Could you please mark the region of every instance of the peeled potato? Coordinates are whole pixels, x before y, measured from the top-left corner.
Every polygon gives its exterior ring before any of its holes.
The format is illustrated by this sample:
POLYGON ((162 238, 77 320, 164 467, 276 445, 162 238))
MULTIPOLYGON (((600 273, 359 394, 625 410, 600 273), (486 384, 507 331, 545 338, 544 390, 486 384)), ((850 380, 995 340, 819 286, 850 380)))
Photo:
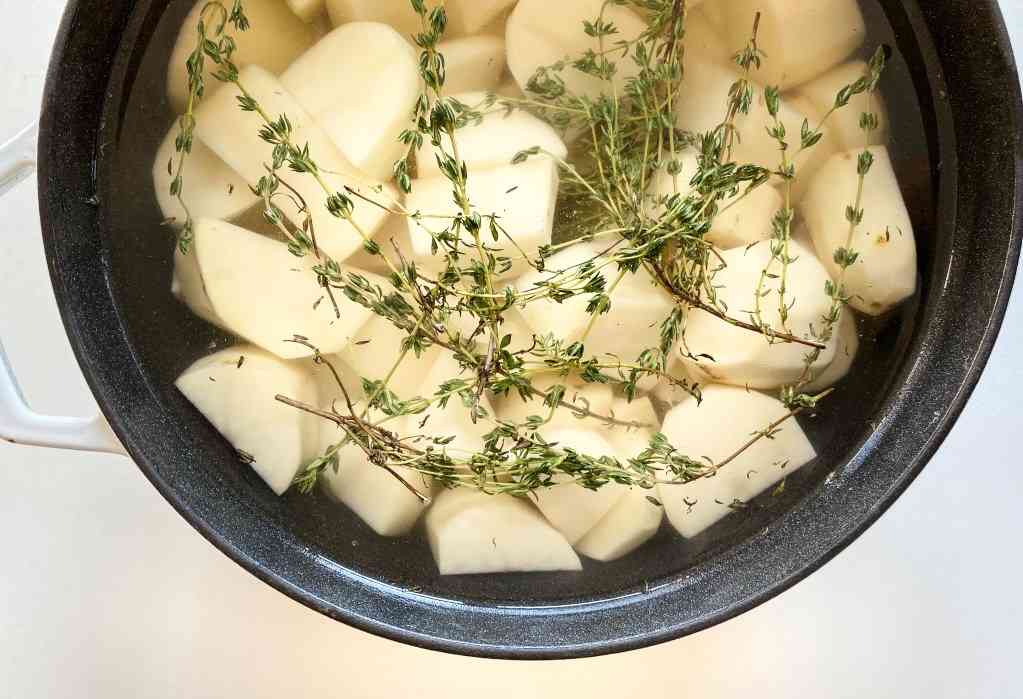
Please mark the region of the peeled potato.
POLYGON ((411 261, 414 254, 412 250, 408 227, 405 217, 398 214, 391 214, 373 237, 373 241, 380 247, 382 255, 372 254, 364 247, 346 259, 345 264, 352 267, 367 270, 376 274, 387 276, 392 273, 386 260, 390 260, 395 266, 400 268, 400 258, 394 247, 400 251, 407 261, 411 261))
MULTIPOLYGON (((681 129, 699 133, 709 132, 722 123, 725 117, 731 88, 741 77, 736 66, 727 66, 695 57, 687 60, 686 79, 681 83, 676 110, 677 124, 681 129)), ((753 77, 754 98, 748 114, 739 114, 735 120, 737 135, 732 152, 732 159, 738 164, 753 164, 775 171, 781 166, 782 156, 778 142, 766 130, 774 123, 766 107, 763 89, 753 77)), ((831 153, 823 141, 795 156, 800 144, 800 132, 805 120, 812 129, 819 123, 818 115, 799 112, 790 102, 782 99, 777 118, 785 126, 789 148, 789 160, 795 159, 796 179, 793 185, 795 202, 801 196, 804 188, 831 153)))
MULTIPOLYGON (((422 414, 414 417, 422 427, 417 432, 431 438, 454 438, 449 443, 437 449, 447 449, 454 458, 463 458, 483 450, 483 437, 494 429, 492 407, 486 395, 480 397, 480 406, 487 412, 487 417, 480 417, 473 421, 471 410, 464 405, 459 395, 452 395, 444 408, 436 401, 422 414)), ((453 379, 463 380, 471 383, 475 380, 473 374, 461 368, 452 352, 444 350, 425 374, 417 395, 428 400, 436 398, 443 382, 453 379)))
POLYGON ((438 51, 445 57, 446 78, 444 89, 450 94, 479 91, 494 91, 500 82, 506 66, 504 38, 492 36, 474 36, 441 42, 438 46, 438 51))
POLYGON ((218 317, 209 300, 199 268, 197 256, 194 251, 184 254, 176 248, 174 255, 174 267, 171 292, 179 301, 183 303, 196 315, 211 324, 224 328, 224 321, 218 317))
MULTIPOLYGON (((605 38, 605 49, 612 49, 618 41, 637 39, 645 30, 647 24, 628 8, 606 3, 602 0, 561 0, 555 3, 544 0, 520 0, 508 20, 506 36, 509 68, 524 91, 538 70, 568 58, 571 62, 581 58, 588 51, 600 52, 601 42, 585 33, 584 22, 594 22, 602 15, 605 22, 612 22, 618 30, 616 34, 605 38)), ((556 74, 565 82, 567 91, 572 94, 591 97, 612 93, 611 84, 584 73, 570 66, 556 74)), ((622 58, 618 51, 612 59, 617 61, 618 69, 612 81, 620 93, 629 79, 638 74, 638 68, 631 58, 622 58)))
POLYGON ((578 557, 561 534, 549 524, 527 501, 506 495, 488 495, 470 488, 458 488, 441 493, 425 517, 427 536, 441 575, 572 570, 581 570, 581 564, 578 557))
MULTIPOLYGON (((409 532, 429 505, 406 487, 406 483, 427 499, 433 494, 433 486, 419 474, 407 468, 393 468, 394 474, 372 462, 364 450, 353 442, 348 442, 338 453, 339 467, 336 472, 330 467, 324 473, 324 482, 329 493, 349 508, 380 536, 401 537, 409 532)), ((322 448, 341 441, 346 434, 326 422, 326 436, 322 448)), ((403 436, 409 434, 409 423, 406 419, 385 424, 387 429, 403 436)), ((372 413, 368 417, 376 423, 384 416, 372 413)))
MULTIPOLYGON (((258 199, 250 190, 247 182, 200 142, 194 140, 191 153, 186 155, 183 177, 182 198, 194 218, 207 217, 225 219, 234 218, 256 204, 258 199)), ((176 175, 179 155, 176 151, 175 142, 179 131, 176 121, 158 150, 153 168, 153 179, 156 196, 164 218, 177 226, 182 226, 188 217, 177 198, 170 195, 171 182, 176 175)))
POLYGON ((656 491, 648 490, 638 487, 631 487, 619 501, 575 546, 577 551, 590 558, 601 561, 611 561, 629 554, 651 539, 659 531, 665 509, 650 500, 656 491))
MULTIPOLYGON (((586 354, 599 356, 601 360, 613 362, 607 355, 614 354, 624 363, 633 363, 644 349, 659 347, 660 341, 660 326, 675 306, 673 299, 653 282, 648 273, 642 268, 635 273, 626 273, 612 293, 610 311, 598 318, 584 343, 586 354)), ((591 295, 581 293, 560 304, 553 301, 541 300, 531 302, 522 309, 523 316, 533 332, 539 335, 553 334, 568 343, 579 340, 583 335, 592 317, 586 310, 591 295)), ((607 241, 598 240, 577 244, 555 254, 546 260, 546 271, 525 273, 515 284, 519 292, 534 288, 537 284, 554 276, 556 272, 578 265, 597 256, 609 247, 607 241)), ((601 271, 609 288, 619 274, 616 264, 612 264, 601 271)))
POLYGON ((335 29, 295 61, 280 77, 281 83, 319 124, 341 152, 354 166, 374 179, 385 181, 392 179, 394 163, 402 157, 407 147, 399 139, 402 132, 411 126, 411 113, 421 91, 417 52, 408 41, 389 26, 374 22, 354 22, 335 29))
MULTIPOLYGON (((332 22, 336 25, 356 21, 374 21, 389 24, 404 35, 414 35, 423 32, 421 20, 407 0, 327 0, 327 6, 332 22)), ((448 22, 444 38, 478 33, 498 17, 516 0, 447 0, 445 6, 448 22)))
POLYGON ((252 467, 278 496, 288 489, 302 465, 316 456, 318 427, 317 418, 274 400, 278 394, 309 404, 316 402, 316 387, 307 370, 298 364, 286 362, 255 347, 241 345, 198 360, 178 378, 175 385, 235 449, 252 457, 252 467))
POLYGON ((714 13, 718 16, 717 28, 722 34, 730 51, 737 52, 746 45, 752 34, 755 16, 759 13, 758 47, 764 52, 761 68, 756 72, 755 79, 765 84, 775 85, 784 90, 816 77, 850 57, 865 42, 866 26, 857 0, 730 0, 719 4, 714 13))
MULTIPOLYGON (((508 110, 504 106, 496 105, 477 123, 471 123, 456 129, 455 138, 458 145, 459 157, 468 167, 471 175, 475 170, 499 166, 509 165, 518 153, 537 146, 560 159, 567 158, 566 146, 553 128, 533 115, 521 109, 508 110)), ((418 155, 419 177, 426 178, 441 176, 441 171, 428 145, 418 155)), ((463 93, 453 97, 471 109, 481 105, 488 96, 484 93, 463 93)), ((450 153, 450 144, 445 141, 444 147, 450 153)), ((530 159, 544 159, 538 156, 530 159)))
POLYGON ((494 90, 495 94, 501 97, 512 99, 524 99, 526 96, 514 78, 505 78, 494 90))
MULTIPOLYGON (((888 137, 888 113, 885 99, 879 92, 862 94, 852 98, 848 105, 837 110, 830 116, 823 130, 834 138, 837 151, 887 143, 888 137), (874 113, 879 119, 879 128, 867 134, 860 127, 860 117, 865 112, 874 113)), ((863 60, 854 60, 840 65, 797 88, 792 95, 808 100, 817 114, 824 114, 834 106, 837 94, 845 87, 854 83, 869 72, 868 66, 863 60)))
POLYGON ((702 7, 696 8, 700 3, 690 3, 685 26, 685 36, 684 41, 687 57, 695 56, 720 63, 730 63, 735 52, 730 49, 705 10, 716 3, 712 2, 702 7))
MULTIPOLYGON (((656 491, 635 486, 630 488, 618 502, 575 546, 579 552, 594 560, 608 561, 627 555, 652 538, 658 532, 664 513, 663 507, 656 503, 656 491)), ((616 419, 646 424, 645 429, 621 426, 606 426, 602 431, 602 435, 615 450, 620 460, 624 462, 639 455, 649 446, 652 435, 659 427, 659 421, 650 399, 638 398, 630 403, 623 399, 616 400, 611 410, 616 419)))
MULTIPOLYGON (((323 179, 332 192, 345 192, 346 185, 368 197, 384 202, 393 202, 397 196, 396 191, 361 172, 351 164, 309 114, 271 73, 258 66, 250 66, 241 72, 239 81, 273 120, 285 114, 292 123, 292 143, 309 146, 311 156, 319 168, 323 179)), ((249 184, 255 187, 272 159, 272 148, 258 134, 265 124, 255 112, 241 112, 237 99, 240 93, 233 84, 206 98, 197 113, 196 136, 237 172, 244 174, 249 184)), ((312 175, 291 172, 286 167, 280 176, 303 197, 310 210, 320 248, 338 262, 342 262, 364 245, 361 233, 371 236, 384 224, 389 214, 383 209, 353 197, 353 224, 332 215, 326 208, 327 194, 312 175)), ((288 218, 299 227, 306 216, 290 196, 273 200, 288 218)))
MULTIPOLYGON (((661 402, 673 407, 691 398, 690 392, 666 380, 660 380, 649 394, 661 402)), ((676 351, 669 364, 667 373, 674 377, 682 379, 688 382, 690 386, 700 383, 691 377, 683 361, 676 351)))
POLYGON ((313 22, 325 9, 325 0, 286 0, 287 4, 294 14, 307 23, 313 22))
POLYGON ((382 381, 394 370, 387 387, 404 400, 416 396, 424 377, 429 372, 442 350, 435 346, 426 350, 418 358, 412 350, 407 353, 398 368, 394 368, 402 351, 403 343, 409 334, 381 316, 375 315, 364 326, 353 335, 351 342, 339 355, 359 376, 374 381, 382 381))
MULTIPOLYGON (((532 384, 535 389, 545 393, 554 386, 561 385, 566 388, 563 400, 580 409, 584 409, 598 415, 609 416, 614 392, 609 384, 587 383, 576 376, 563 376, 555 374, 544 374, 533 379, 532 384)), ((539 416, 546 419, 551 409, 544 405, 544 397, 535 396, 524 402, 518 393, 514 391, 508 395, 500 397, 496 402, 497 415, 502 421, 520 424, 525 423, 530 416, 539 416)), ((588 427, 599 427, 591 420, 582 421, 568 407, 559 407, 541 432, 546 432, 554 429, 582 427, 584 421, 588 427)))
MULTIPOLYGON (((692 311, 688 317, 685 340, 688 351, 697 356, 684 358, 689 373, 700 380, 754 388, 771 389, 797 381, 803 374, 805 356, 810 348, 798 343, 778 341, 770 342, 761 334, 731 325, 703 311, 692 311)), ((737 248, 721 253, 722 263, 728 265, 713 277, 719 300, 733 317, 748 321, 755 303, 758 284, 763 270, 774 276, 764 281, 761 303, 764 321, 778 332, 783 332, 779 311, 780 261, 771 262, 770 246, 765 242, 750 248, 737 248)), ((789 256, 795 259, 788 267, 785 303, 791 305, 786 326, 790 332, 803 339, 812 340, 811 329, 818 326, 822 317, 829 311, 831 302, 824 292, 829 275, 812 252, 794 241, 789 242, 789 256)), ((830 343, 814 364, 815 369, 823 369, 834 359, 835 343, 830 343)))
MULTIPOLYGON (((775 188, 761 185, 747 194, 742 186, 736 196, 722 200, 719 204, 719 211, 712 221, 711 229, 705 237, 707 241, 723 249, 745 246, 770 237, 772 230, 772 219, 783 204, 783 198, 775 188)), ((691 191, 690 182, 698 174, 698 157, 695 150, 688 149, 678 156, 680 172, 673 177, 665 168, 658 170, 650 186, 650 197, 661 212, 674 194, 684 197, 691 191)))
POLYGON ((835 335, 836 351, 834 360, 824 369, 817 374, 812 381, 802 388, 801 392, 809 395, 813 395, 833 386, 846 377, 851 369, 859 349, 859 341, 857 325, 854 315, 850 310, 846 309, 842 314, 838 324, 834 331, 835 335))
MULTIPOLYGON (((779 427, 771 439, 762 439, 713 476, 681 485, 658 485, 659 497, 673 526, 686 538, 694 537, 730 513, 733 507, 747 502, 814 458, 816 454, 797 421, 789 420, 779 427)), ((667 413, 662 432, 679 452, 697 460, 708 459, 717 465, 733 454, 756 433, 764 430, 788 412, 780 401, 762 394, 740 388, 712 385, 704 388, 702 404, 690 399, 667 413)))
MULTIPOLYGON (((846 270, 845 283, 851 307, 870 315, 880 315, 915 294, 917 278, 917 254, 912 224, 886 147, 874 146, 869 149, 875 159, 864 179, 862 198, 863 219, 854 232, 850 246, 859 258, 846 270)), ((855 203, 858 184, 857 166, 860 150, 856 149, 833 156, 820 171, 799 208, 821 260, 834 278, 838 278, 840 268, 834 260, 834 251, 846 246, 850 225, 846 218, 846 209, 855 203)))
MULTIPOLYGON (((570 477, 564 475, 554 478, 558 484, 550 487, 537 489, 534 493, 537 506, 551 524, 573 545, 585 536, 625 495, 628 490, 625 486, 609 483, 596 490, 591 490, 575 483, 567 482, 570 477)), ((556 444, 559 449, 569 448, 587 456, 598 457, 617 457, 616 451, 597 433, 589 430, 561 428, 549 431, 545 439, 556 444)))
MULTIPOLYGON (((195 224, 194 251, 211 308, 227 329, 284 359, 311 356, 313 352, 306 346, 287 341, 297 335, 303 336, 324 353, 334 353, 347 346, 355 332, 370 319, 372 312, 339 293, 334 294, 341 311, 339 319, 312 271, 317 262, 312 256, 297 258, 289 252, 287 245, 221 221, 201 219, 195 224)), ((385 280, 363 273, 373 283, 383 284, 385 280)))
MULTIPOLYGON (((538 255, 540 247, 550 243, 557 202, 559 179, 557 166, 548 159, 537 159, 518 164, 474 171, 467 180, 467 194, 473 210, 483 218, 483 245, 501 250, 495 256, 509 259, 509 268, 503 271, 499 260, 496 278, 503 279, 520 275, 538 255), (495 242, 490 227, 491 215, 508 235, 500 234, 495 242)), ((413 214, 424 214, 423 218, 410 217, 408 221, 409 235, 416 258, 428 269, 436 270, 444 267, 444 247, 432 256, 433 239, 429 231, 437 233, 451 227, 454 217, 462 212, 453 199, 453 184, 443 177, 416 180, 406 203, 406 209, 413 214)), ((464 254, 478 260, 472 237, 467 233, 463 233, 464 254)))
MULTIPOLYGON (((281 72, 316 40, 316 31, 300 19, 280 0, 244 0, 244 11, 251 24, 246 31, 238 31, 229 25, 225 33, 235 39, 236 47, 231 59, 240 69, 255 64, 273 73, 281 72)), ((197 28, 203 8, 207 6, 207 0, 199 0, 184 21, 172 52, 168 67, 167 90, 171 106, 176 113, 184 113, 188 100, 188 74, 186 63, 197 46, 197 28)), ((210 75, 206 79, 206 100, 215 91, 219 91, 221 84, 210 75)), ((218 68, 207 58, 206 63, 210 73, 215 72, 218 68)), ((219 17, 213 13, 207 13, 207 18, 219 17)))

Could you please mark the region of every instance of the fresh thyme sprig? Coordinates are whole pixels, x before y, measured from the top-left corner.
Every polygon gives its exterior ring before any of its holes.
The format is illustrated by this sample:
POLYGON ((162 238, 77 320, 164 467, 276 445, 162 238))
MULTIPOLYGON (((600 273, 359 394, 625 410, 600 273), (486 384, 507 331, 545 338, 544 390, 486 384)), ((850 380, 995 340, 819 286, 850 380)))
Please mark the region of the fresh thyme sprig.
MULTIPOLYGON (((747 76, 764 58, 756 43, 757 20, 750 43, 735 59, 745 74, 731 89, 722 124, 705 134, 687 134, 676 129, 674 112, 684 71, 685 0, 606 0, 598 17, 580 28, 597 41, 599 49, 540 70, 529 83, 530 97, 511 105, 492 96, 473 106, 444 96, 445 66, 437 47, 447 25, 443 3, 430 8, 424 0, 409 0, 422 21, 420 70, 424 87, 401 139, 408 148, 393 170, 400 190, 412 191, 416 160, 431 156, 450 185, 460 212, 447 218, 406 210, 400 202, 380 201, 349 186, 329 187, 310 147, 297 144, 287 114, 269 115, 245 87, 232 60, 233 40, 224 33, 227 22, 244 31, 241 0, 231 10, 214 1, 203 10, 224 19, 210 39, 200 23, 196 65, 189 63, 190 87, 188 146, 179 149, 183 163, 194 126, 193 105, 202 95, 206 58, 217 64, 216 79, 235 85, 241 109, 258 114, 264 124, 259 134, 270 150, 266 174, 254 190, 263 201, 264 215, 283 234, 295 256, 316 255, 315 273, 323 287, 373 311, 407 334, 395 363, 384 378, 361 377, 367 400, 360 408, 343 389, 346 412, 305 405, 281 395, 281 401, 336 423, 346 435, 298 475, 299 489, 309 490, 327 468, 337 468, 340 450, 353 443, 415 493, 397 469, 409 469, 448 486, 471 485, 486 492, 523 494, 568 479, 591 489, 613 482, 649 487, 659 482, 680 483, 711 474, 781 427, 770 425, 723 464, 706 464, 677 453, 660 434, 634 459, 595 458, 546 441, 540 432, 557 409, 625 428, 637 426, 565 400, 566 385, 537 389, 532 380, 545 372, 614 386, 633 400, 644 378, 667 381, 700 399, 700 388, 667 371, 673 347, 685 343, 685 318, 692 309, 702 310, 733 326, 766 336, 769 341, 803 344, 819 354, 825 343, 731 316, 715 293, 718 253, 704 239, 716 215, 777 175, 760 166, 733 162, 737 116, 748 114, 755 94, 747 76), (504 249, 484 242, 484 236, 511 241, 521 258, 530 257, 515 245, 514 231, 505 231, 498 216, 473 210, 468 191, 469 169, 459 156, 457 130, 484 118, 491 110, 528 108, 581 138, 568 161, 531 147, 513 158, 515 164, 532 157, 553 157, 565 175, 565 198, 589 211, 584 236, 611 239, 601 255, 569 269, 547 269, 557 245, 545 246, 529 264, 548 275, 532 289, 499 288, 497 278, 511 263, 504 249), (628 275, 646 273, 678 304, 662 321, 658 342, 635 357, 587 355, 585 341, 615 305, 615 293, 628 275), (579 341, 567 343, 553 335, 533 335, 530 346, 518 350, 500 328, 509 309, 539 302, 562 302, 579 295, 588 296, 589 324, 579 341), (444 268, 432 279, 395 249, 393 257, 353 220, 355 206, 375 206, 417 222, 430 235, 444 268), (323 254, 317 245, 309 207, 320 207, 351 224, 367 251, 384 259, 390 273, 386 290, 323 254), (399 436, 387 424, 453 403, 493 426, 478 450, 465 454, 451 447, 449 436, 399 436), (441 383, 433 396, 398 396, 389 384, 399 365, 433 345, 453 354, 464 373, 441 383), (486 394, 542 400, 547 411, 520 424, 497 421, 481 407, 486 394), (636 39, 624 40, 604 12, 611 5, 631 5, 647 12, 648 28, 636 39), (602 81, 607 88, 597 96, 571 94, 561 72, 576 70, 602 81), (314 177, 323 191, 323 201, 307 203, 279 174, 285 167, 298 177, 314 177), (651 208, 646 190, 653 175, 662 167, 675 177, 675 193, 651 208), (685 194, 680 191, 678 158, 683 147, 699 146, 699 169, 685 194), (289 197, 306 220, 298 226, 286 222, 275 199, 289 197), (458 314, 477 320, 475 332, 451 329, 458 314), (635 77, 620 81, 619 62, 635 63, 635 77), (367 418, 372 409, 386 416, 375 422, 367 418)), ((805 396, 792 389, 789 420, 829 395, 805 396)), ((801 151, 820 140, 819 131, 803 125, 801 151)), ((776 236, 783 245, 790 234, 791 218, 778 224, 776 236)), ((784 158, 780 173, 786 176, 793 168, 784 158)))

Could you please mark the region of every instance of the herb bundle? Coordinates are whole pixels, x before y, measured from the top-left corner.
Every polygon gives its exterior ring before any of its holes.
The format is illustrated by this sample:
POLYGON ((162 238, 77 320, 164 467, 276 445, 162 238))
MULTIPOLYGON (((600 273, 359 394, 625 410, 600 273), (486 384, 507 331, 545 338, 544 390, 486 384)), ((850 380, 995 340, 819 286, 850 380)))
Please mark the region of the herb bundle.
MULTIPOLYGON (((259 115, 267 154, 264 173, 253 191, 263 202, 263 215, 287 240, 293 255, 316 257, 315 275, 340 314, 335 294, 364 306, 405 334, 396 364, 383 377, 361 377, 364 402, 350 395, 331 361, 316 351, 315 361, 334 374, 342 400, 327 410, 279 395, 279 401, 335 423, 345 436, 301 471, 295 483, 304 491, 311 490, 325 469, 338 469, 340 450, 351 444, 425 500, 401 472, 419 473, 447 487, 468 486, 490 493, 525 494, 568 481, 594 490, 612 482, 646 488, 711 476, 762 439, 771 439, 787 420, 815 406, 832 391, 810 396, 802 392, 849 299, 841 276, 821 290, 831 301, 830 311, 809 334, 796 334, 786 324, 791 303, 786 287, 794 213, 791 191, 799 155, 820 143, 826 120, 855 96, 874 91, 884 67, 884 52, 876 53, 865 76, 840 91, 831 110, 816 125, 803 121, 795 148, 779 116, 780 91, 768 86, 762 94, 773 122, 767 130, 778 146, 777 168, 734 161, 738 118, 749 114, 758 89, 752 79, 765 57, 757 44, 759 18, 753 18, 750 42, 734 59, 743 75, 732 86, 718 126, 703 133, 684 132, 676 124, 680 85, 685 79, 686 0, 605 0, 601 13, 580 27, 600 48, 540 69, 529 82, 524 99, 488 97, 471 105, 445 95, 445 60, 438 47, 448 25, 443 3, 409 0, 422 25, 416 37, 423 89, 401 139, 406 152, 393 169, 400 190, 412 192, 417 161, 434 158, 459 210, 449 217, 407 210, 401 201, 351 188, 332 189, 307 144, 297 142, 287 114, 270 114, 247 89, 232 58, 235 45, 230 32, 248 29, 242 0, 230 6, 216 1, 206 4, 196 30, 196 48, 188 60, 189 98, 176 143, 178 157, 170 192, 181 201, 195 126, 194 109, 205 93, 208 75, 237 89, 239 109, 259 115), (679 453, 662 434, 655 434, 645 449, 627 460, 592 456, 545 440, 541 433, 557 411, 628 428, 656 428, 597 413, 566 399, 568 377, 611 386, 632 401, 645 381, 667 382, 700 400, 700 387, 668 370, 676 348, 686 353, 685 320, 695 310, 772 342, 806 347, 804 377, 780 392, 789 414, 750 437, 732 456, 715 464, 679 453), (567 159, 535 146, 518 153, 512 163, 543 157, 555 160, 563 176, 562 205, 581 212, 560 233, 568 242, 543 246, 534 259, 520 249, 498 215, 476 211, 468 191, 472 173, 460 157, 457 131, 494 112, 527 109, 576 139, 567 159), (715 277, 722 267, 717 251, 706 239, 716 216, 754 191, 779 179, 785 202, 772 222, 769 262, 745 319, 718 299, 715 277), (615 312, 616 293, 626 276, 647 275, 675 304, 660 324, 658 343, 629 358, 588 353, 585 341, 602 317, 615 312), (430 276, 397 249, 387 250, 356 224, 355 207, 378 207, 418 222, 429 219, 433 253, 443 264, 430 276), (586 299, 590 322, 580 339, 568 343, 553 333, 533 336, 524 348, 502 329, 506 312, 536 303, 562 303, 577 296, 586 299), (368 253, 381 258, 389 271, 386 288, 322 252, 309 211, 315 206, 352 225, 368 253), (393 430, 398 420, 455 404, 491 429, 475 451, 452 449, 450 436, 402 435, 393 430), (397 396, 389 382, 401 364, 435 346, 452 355, 461 371, 428 396, 397 396), (541 399, 546 412, 519 423, 500 420, 485 406, 485 395, 541 399), (646 16, 646 29, 637 37, 625 40, 604 12, 613 5, 629 6, 646 16), (550 268, 553 254, 578 240, 601 241, 600 253, 568 269, 550 268), (500 277, 521 259, 544 277, 528 289, 501 285, 500 277), (599 80, 605 89, 596 95, 573 93, 564 77, 571 70, 599 80), (764 318, 765 282, 778 278, 778 328, 764 318), (323 199, 307 202, 288 182, 296 176, 316 179, 323 199), (674 177, 674 193, 651 201, 649 183, 662 170, 674 177), (679 181, 681 152, 696 147, 699 169, 689 182, 679 181), (277 201, 289 197, 307 215, 300 226, 286 220, 277 201), (566 379, 542 391, 533 384, 536 377, 553 374, 566 379), (457 316, 472 318, 471 329, 454 322, 457 316), (620 78, 626 63, 634 77, 620 78)), ((848 244, 833 253, 843 270, 857 261, 852 235, 863 218, 862 185, 872 163, 866 149, 857 162, 860 188, 847 210, 848 244)), ((188 207, 179 245, 187 253, 193 228, 188 207)), ((877 117, 867 112, 860 119, 865 134, 877 128, 877 117)))

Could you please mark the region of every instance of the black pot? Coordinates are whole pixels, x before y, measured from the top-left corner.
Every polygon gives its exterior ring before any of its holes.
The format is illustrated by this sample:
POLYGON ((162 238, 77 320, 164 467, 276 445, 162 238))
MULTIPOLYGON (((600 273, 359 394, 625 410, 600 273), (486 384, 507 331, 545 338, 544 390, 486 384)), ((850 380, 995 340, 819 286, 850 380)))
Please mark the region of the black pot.
POLYGON ((144 473, 183 516, 211 542, 261 579, 313 609, 368 631, 412 644, 471 655, 518 658, 563 658, 622 651, 680 637, 739 614, 788 588, 835 555, 874 521, 913 480, 947 434, 979 378, 1003 318, 1019 255, 1023 159, 1019 84, 1005 29, 994 1, 928 3, 922 11, 914 0, 881 2, 892 27, 896 69, 914 86, 921 110, 896 136, 919 147, 898 163, 916 221, 921 255, 921 291, 915 303, 873 329, 876 338, 858 375, 827 410, 832 417, 805 423, 821 450, 820 459, 791 478, 784 495, 720 524, 700 540, 683 543, 665 529, 652 544, 613 564, 591 565, 582 573, 441 578, 422 542, 378 539, 352 515, 325 500, 294 495, 276 499, 171 384, 178 371, 225 338, 192 317, 169 296, 172 237, 161 231, 147 171, 169 117, 159 105, 162 88, 151 55, 164 52, 192 0, 70 0, 61 26, 47 82, 39 148, 42 224, 55 293, 82 370, 111 426, 144 473))

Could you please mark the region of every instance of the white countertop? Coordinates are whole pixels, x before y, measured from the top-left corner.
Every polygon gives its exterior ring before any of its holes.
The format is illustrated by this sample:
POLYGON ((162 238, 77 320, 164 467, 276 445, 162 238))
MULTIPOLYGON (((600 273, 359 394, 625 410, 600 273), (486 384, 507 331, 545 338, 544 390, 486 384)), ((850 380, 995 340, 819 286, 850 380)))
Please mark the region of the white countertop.
MULTIPOLYGON (((695 636, 660 647, 604 659, 533 664, 470 660, 408 648, 354 631, 315 614, 257 581, 213 548, 176 515, 127 459, 0 446, 0 550, 0 695, 14 699, 223 697, 344 696, 359 699, 406 697, 554 697, 569 692, 582 697, 642 696, 650 699, 687 697, 884 698, 1020 697, 1016 680, 1021 649, 1020 554, 1018 509, 1021 495, 1018 391, 1023 391, 1023 304, 1017 294, 990 365, 967 410, 936 458, 886 516, 840 556, 794 589, 742 617, 695 636)), ((0 333, 35 405, 44 411, 89 414, 94 408, 68 347, 51 294, 39 238, 31 182, 4 201, 0 229, 0 333)), ((0 0, 0 59, 5 69, 0 134, 11 134, 37 110, 48 49, 63 4, 62 0, 0 0)), ((1017 46, 1023 47, 1023 9, 1018 0, 1003 0, 1017 46)))

